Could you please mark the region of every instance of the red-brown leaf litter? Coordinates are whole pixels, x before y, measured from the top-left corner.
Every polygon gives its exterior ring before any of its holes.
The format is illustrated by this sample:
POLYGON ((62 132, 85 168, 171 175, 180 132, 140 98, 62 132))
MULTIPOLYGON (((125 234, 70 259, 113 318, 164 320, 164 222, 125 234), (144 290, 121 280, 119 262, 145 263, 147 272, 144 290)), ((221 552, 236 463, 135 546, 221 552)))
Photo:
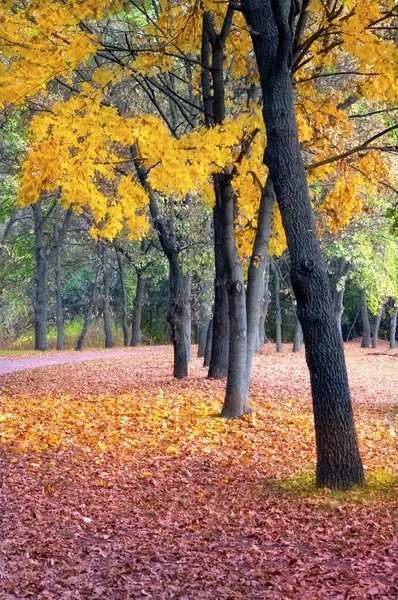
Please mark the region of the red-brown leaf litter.
POLYGON ((268 345, 255 361, 251 399, 254 415, 231 422, 219 418, 225 381, 207 381, 201 358, 193 358, 188 380, 173 381, 171 348, 133 350, 110 355, 105 351, 87 361, 55 365, 2 375, 0 406, 0 516, 0 600, 131 600, 257 600, 340 600, 369 599, 398 600, 398 355, 382 345, 379 350, 361 350, 356 342, 345 346, 361 451, 369 484, 365 489, 342 493, 315 490, 312 482, 315 454, 309 382, 304 353, 293 354, 288 346, 281 355, 268 345))

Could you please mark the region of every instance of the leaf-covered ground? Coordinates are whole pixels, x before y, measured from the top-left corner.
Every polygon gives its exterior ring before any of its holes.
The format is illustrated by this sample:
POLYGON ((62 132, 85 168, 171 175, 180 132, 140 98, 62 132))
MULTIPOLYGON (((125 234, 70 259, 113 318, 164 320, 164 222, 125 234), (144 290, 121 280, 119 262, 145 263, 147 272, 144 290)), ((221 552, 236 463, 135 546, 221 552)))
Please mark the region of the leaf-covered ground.
POLYGON ((256 360, 252 397, 255 415, 230 423, 218 418, 225 382, 208 381, 200 360, 194 358, 189 379, 178 383, 170 378, 172 356, 169 350, 45 368, 6 375, 1 380, 0 449, 0 600, 133 599, 217 600, 238 599, 313 600, 398 599, 398 356, 391 353, 360 350, 355 344, 346 347, 362 455, 370 484, 368 488, 338 495, 329 491, 315 492, 310 481, 315 459, 308 376, 303 355, 276 355, 271 347, 256 360))

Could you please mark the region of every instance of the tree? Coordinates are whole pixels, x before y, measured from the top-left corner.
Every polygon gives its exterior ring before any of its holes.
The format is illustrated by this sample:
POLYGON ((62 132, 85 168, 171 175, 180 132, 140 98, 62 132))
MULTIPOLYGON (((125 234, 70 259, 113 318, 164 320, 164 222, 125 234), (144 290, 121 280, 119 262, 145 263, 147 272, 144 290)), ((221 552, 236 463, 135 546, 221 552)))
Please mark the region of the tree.
POLYGON ((316 477, 317 485, 340 489, 356 484, 362 484, 364 480, 363 470, 358 448, 343 351, 333 308, 326 270, 322 258, 309 196, 306 175, 299 142, 294 106, 290 69, 293 45, 292 31, 289 16, 294 8, 293 3, 289 3, 254 0, 243 0, 242 9, 252 35, 253 44, 259 69, 264 103, 263 114, 267 135, 267 144, 264 160, 270 171, 289 247, 291 266, 291 280, 297 303, 297 312, 303 330, 307 362, 311 377, 317 449, 317 462, 316 477))

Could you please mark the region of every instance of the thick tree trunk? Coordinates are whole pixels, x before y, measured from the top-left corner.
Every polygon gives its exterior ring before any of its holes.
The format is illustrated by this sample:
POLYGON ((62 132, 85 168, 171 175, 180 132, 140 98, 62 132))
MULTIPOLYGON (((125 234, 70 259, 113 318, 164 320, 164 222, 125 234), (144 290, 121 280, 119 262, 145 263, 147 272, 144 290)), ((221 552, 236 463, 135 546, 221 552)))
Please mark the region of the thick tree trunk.
POLYGON ((121 321, 123 333, 124 347, 129 347, 129 331, 127 317, 127 295, 124 274, 123 268, 123 264, 119 253, 116 248, 116 254, 118 266, 121 288, 122 304, 122 308, 121 321))
POLYGON ((289 16, 295 5, 289 2, 287 10, 280 0, 242 0, 242 9, 250 30, 259 69, 263 96, 263 113, 267 136, 267 147, 263 158, 270 171, 287 238, 291 264, 291 280, 297 303, 297 313, 303 329, 307 363, 310 370, 317 449, 316 483, 320 487, 343 489, 355 484, 363 484, 364 478, 355 429, 342 343, 338 332, 326 269, 322 257, 309 196, 305 170, 299 142, 294 107, 290 68, 290 59, 292 52, 292 34, 289 16))
POLYGON ((300 352, 302 343, 302 330, 300 322, 296 314, 294 331, 293 348, 293 352, 300 352))
POLYGON ((247 311, 247 355, 246 359, 247 363, 246 367, 247 385, 249 390, 250 385, 253 355, 260 347, 259 331, 260 325, 261 305, 264 298, 264 280, 267 261, 267 250, 271 227, 272 211, 275 199, 273 184, 269 176, 262 192, 260 202, 257 221, 257 226, 254 244, 248 272, 247 295, 246 303, 247 311))
POLYGON ((32 208, 34 216, 35 257, 36 261, 35 280, 36 285, 35 296, 35 350, 44 351, 48 349, 47 326, 48 310, 48 259, 44 243, 44 224, 42 210, 42 203, 40 199, 32 208))
POLYGON ((269 258, 266 263, 264 278, 264 286, 263 295, 260 307, 259 335, 259 348, 260 348, 269 341, 265 333, 265 324, 268 312, 270 302, 271 298, 269 290, 269 269, 270 263, 269 258))
POLYGON ((275 300, 275 336, 276 352, 283 352, 282 335, 282 321, 280 301, 280 278, 278 269, 275 265, 273 269, 274 274, 275 284, 274 296, 275 300))
POLYGON ((203 367, 207 367, 211 364, 210 363, 212 348, 213 327, 213 323, 212 319, 211 319, 208 326, 207 333, 205 350, 203 367))
POLYGON ((214 175, 216 186, 216 202, 220 205, 222 247, 227 276, 227 285, 229 309, 229 354, 226 392, 221 416, 233 419, 251 411, 248 405, 247 396, 246 361, 247 339, 247 322, 244 281, 242 263, 237 250, 234 230, 235 196, 229 176, 224 174, 214 175))
POLYGON ((105 340, 105 348, 113 348, 112 322, 111 324, 110 297, 110 278, 109 269, 106 251, 103 248, 102 255, 103 277, 103 294, 104 300, 103 311, 103 317, 105 340))
POLYGON ((97 266, 94 279, 92 282, 90 291, 88 304, 84 316, 83 325, 76 344, 75 350, 79 351, 82 350, 85 340, 92 313, 95 301, 95 296, 97 288, 98 272, 98 268, 97 266))
POLYGON ((139 345, 140 341, 141 333, 141 322, 143 303, 145 287, 145 280, 141 272, 138 269, 137 273, 136 292, 134 302, 134 308, 132 322, 132 334, 130 344, 130 346, 134 347, 139 345))
POLYGON ((378 348, 378 338, 379 330, 382 314, 382 307, 380 307, 376 316, 373 327, 372 338, 372 347, 374 348, 378 348))
POLYGON ((394 310, 391 317, 390 326, 390 349, 395 349, 396 347, 396 331, 397 327, 398 311, 398 306, 395 306, 394 310))
POLYGON ((363 327, 363 337, 361 345, 362 348, 369 348, 371 343, 371 331, 368 313, 367 303, 366 296, 366 289, 362 288, 361 291, 361 315, 363 327))
POLYGON ((62 274, 61 257, 58 225, 55 228, 55 281, 56 307, 57 338, 56 350, 64 350, 64 324, 63 313, 62 290, 62 274))
POLYGON ((184 275, 178 260, 177 256, 170 256, 169 261, 169 275, 170 307, 167 319, 171 327, 174 352, 174 377, 177 379, 182 379, 188 376, 188 359, 186 333, 187 313, 190 307, 190 275, 184 275))
POLYGON ((212 349, 208 377, 210 378, 221 379, 227 376, 228 367, 229 337, 228 295, 226 285, 226 269, 221 244, 222 244, 221 233, 221 222, 220 207, 216 205, 213 212, 214 218, 214 241, 215 263, 214 300, 213 316, 212 349))
MULTIPOLYGON (((223 62, 225 42, 232 22, 232 14, 229 8, 219 34, 216 33, 213 17, 210 12, 204 13, 203 18, 202 58, 204 67, 202 71, 202 83, 204 103, 204 108, 208 111, 205 118, 206 126, 215 123, 221 126, 225 117, 225 89, 223 69, 223 62)), ((226 282, 227 278, 225 260, 222 244, 222 219, 220 202, 216 202, 213 212, 214 235, 215 272, 212 347, 212 351, 209 369, 208 377, 220 379, 227 376, 229 360, 229 342, 230 338, 228 308, 228 292, 226 288, 226 282)), ((215 179, 215 193, 217 198, 216 183, 215 179)))

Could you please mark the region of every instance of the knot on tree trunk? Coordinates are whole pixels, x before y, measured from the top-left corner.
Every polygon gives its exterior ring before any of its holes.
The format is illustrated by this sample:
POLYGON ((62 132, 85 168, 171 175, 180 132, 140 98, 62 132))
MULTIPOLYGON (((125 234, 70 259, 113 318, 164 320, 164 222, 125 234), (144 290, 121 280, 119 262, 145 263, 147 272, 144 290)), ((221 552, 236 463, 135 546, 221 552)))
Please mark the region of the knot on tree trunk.
POLYGON ((309 258, 301 262, 301 268, 303 272, 308 273, 312 272, 314 270, 316 262, 314 259, 310 258, 309 258))
POLYGON ((227 284, 227 291, 230 293, 237 293, 235 294, 241 295, 244 289, 244 283, 240 281, 236 281, 231 283, 229 281, 227 284))

